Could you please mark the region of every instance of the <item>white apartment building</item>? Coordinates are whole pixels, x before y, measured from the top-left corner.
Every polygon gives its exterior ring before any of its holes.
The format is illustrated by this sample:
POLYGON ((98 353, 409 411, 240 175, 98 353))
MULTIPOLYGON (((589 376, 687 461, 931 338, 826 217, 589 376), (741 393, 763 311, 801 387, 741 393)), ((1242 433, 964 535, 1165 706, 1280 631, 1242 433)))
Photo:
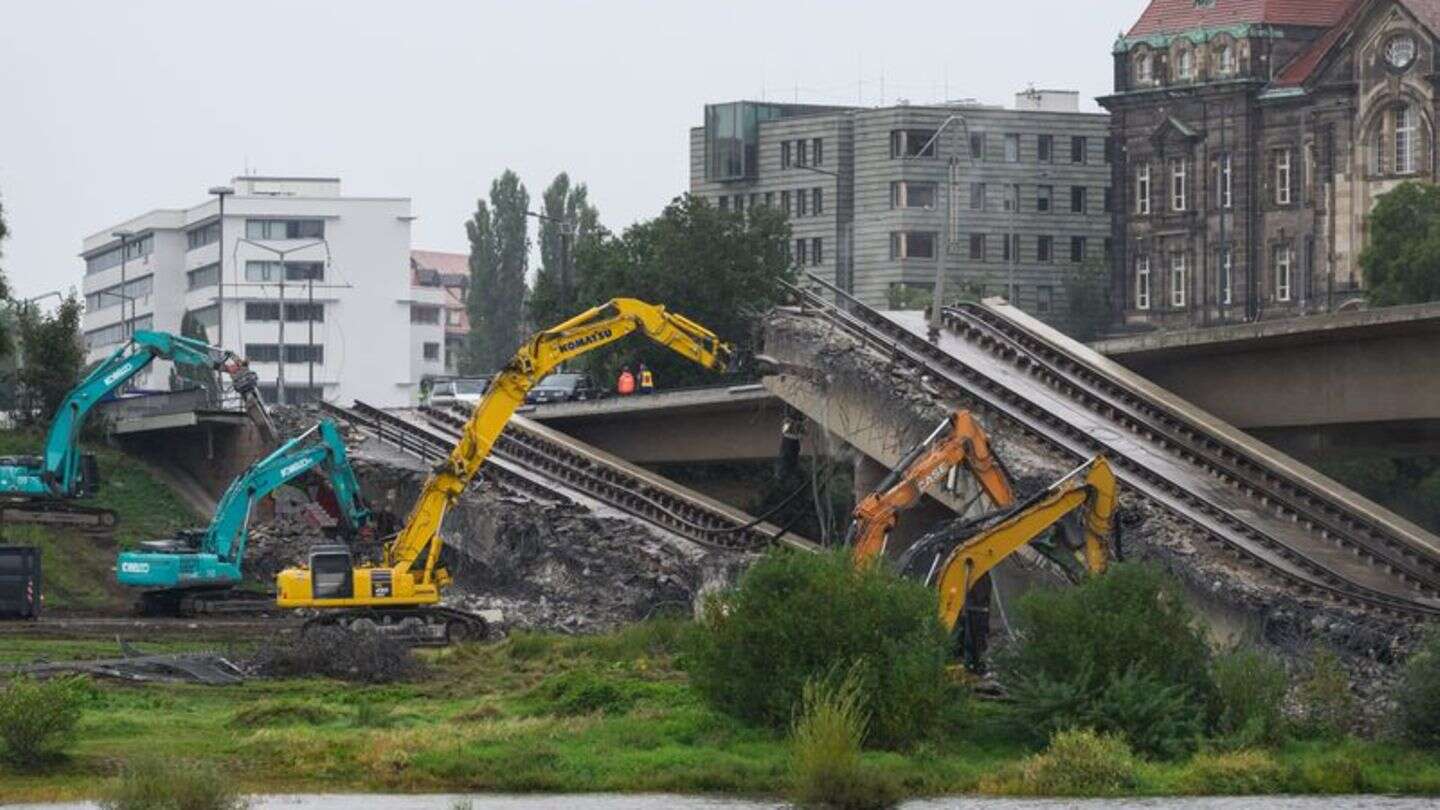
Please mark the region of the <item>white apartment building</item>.
MULTIPOLYGON (((268 401, 278 401, 283 370, 284 401, 294 403, 319 397, 348 405, 354 399, 385 407, 412 403, 422 375, 445 373, 443 297, 410 283, 411 200, 406 198, 342 197, 339 178, 236 176, 224 198, 214 195, 190 208, 154 210, 99 231, 83 240, 85 310, 83 328, 91 360, 107 355, 137 328, 179 333, 186 312, 203 324, 210 340, 250 359, 268 401)), ((168 385, 169 363, 156 363, 137 382, 138 388, 163 389, 168 385)))

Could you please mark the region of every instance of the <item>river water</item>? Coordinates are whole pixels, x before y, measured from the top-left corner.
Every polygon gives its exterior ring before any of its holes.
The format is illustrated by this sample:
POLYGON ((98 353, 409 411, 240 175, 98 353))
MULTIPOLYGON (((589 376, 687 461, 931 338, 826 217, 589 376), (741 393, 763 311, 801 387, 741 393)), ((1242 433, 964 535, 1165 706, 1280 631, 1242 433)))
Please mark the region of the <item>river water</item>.
MULTIPOLYGON (((391 795, 361 794, 353 795, 283 795, 256 797, 253 810, 450 810, 459 806, 473 810, 779 810, 790 806, 779 802, 657 795, 571 795, 529 796, 391 795)), ((1170 809, 1187 810, 1325 810, 1332 808, 1355 808, 1359 810, 1430 810, 1438 805, 1434 799, 1373 796, 1326 797, 1165 798, 1109 800, 1059 800, 1001 799, 960 797, 906 802, 901 810, 1061 810, 1065 808, 1085 808, 1089 810, 1170 809)), ((91 803, 54 803, 46 804, 1 805, 7 810, 92 810, 97 806, 91 803)))

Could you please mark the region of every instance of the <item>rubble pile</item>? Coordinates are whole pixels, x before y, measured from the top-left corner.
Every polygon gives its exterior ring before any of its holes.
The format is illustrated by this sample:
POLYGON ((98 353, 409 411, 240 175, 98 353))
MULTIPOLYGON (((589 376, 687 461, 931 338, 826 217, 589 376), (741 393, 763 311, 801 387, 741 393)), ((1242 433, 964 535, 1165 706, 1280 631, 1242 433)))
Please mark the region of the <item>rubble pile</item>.
POLYGON ((263 644, 246 664, 246 670, 255 675, 274 678, 323 677, 362 683, 389 683, 416 679, 425 673, 424 664, 413 655, 409 647, 403 642, 374 633, 353 633, 334 627, 319 627, 308 630, 301 637, 263 644))

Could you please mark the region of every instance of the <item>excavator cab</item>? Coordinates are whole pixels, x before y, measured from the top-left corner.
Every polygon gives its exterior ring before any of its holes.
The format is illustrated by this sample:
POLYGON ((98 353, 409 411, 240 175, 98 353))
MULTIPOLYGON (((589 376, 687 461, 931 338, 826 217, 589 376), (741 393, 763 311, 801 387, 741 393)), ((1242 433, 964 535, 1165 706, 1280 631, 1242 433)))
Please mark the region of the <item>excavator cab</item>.
POLYGON ((310 567, 312 587, 312 598, 317 600, 330 599, 345 599, 352 598, 354 594, 353 573, 353 561, 349 548, 343 545, 326 545, 313 547, 310 554, 310 567))

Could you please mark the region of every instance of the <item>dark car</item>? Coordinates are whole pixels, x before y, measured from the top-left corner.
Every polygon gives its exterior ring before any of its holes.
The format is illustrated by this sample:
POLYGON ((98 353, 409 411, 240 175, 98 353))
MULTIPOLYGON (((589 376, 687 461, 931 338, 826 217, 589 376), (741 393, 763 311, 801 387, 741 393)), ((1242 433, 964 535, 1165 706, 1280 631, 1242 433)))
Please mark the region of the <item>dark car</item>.
POLYGON ((40 550, 34 547, 0 546, 0 618, 38 619, 41 605, 41 585, 40 550))
POLYGON ((540 404, 594 399, 598 397, 599 392, 588 374, 576 373, 555 373, 546 376, 530 390, 526 397, 526 402, 530 404, 540 404))

